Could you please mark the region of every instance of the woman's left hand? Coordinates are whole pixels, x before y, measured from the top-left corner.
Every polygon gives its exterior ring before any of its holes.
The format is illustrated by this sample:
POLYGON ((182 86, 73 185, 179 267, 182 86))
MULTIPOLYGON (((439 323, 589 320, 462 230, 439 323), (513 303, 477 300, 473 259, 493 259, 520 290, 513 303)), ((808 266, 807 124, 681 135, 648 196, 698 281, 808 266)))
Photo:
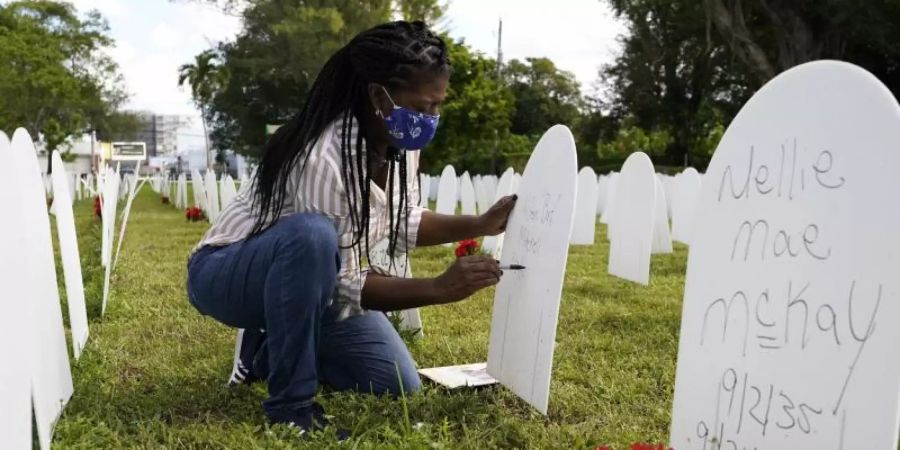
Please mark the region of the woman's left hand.
POLYGON ((479 216, 478 218, 482 235, 491 236, 499 234, 505 231, 508 218, 516 203, 518 195, 506 196, 497 201, 490 209, 479 216))

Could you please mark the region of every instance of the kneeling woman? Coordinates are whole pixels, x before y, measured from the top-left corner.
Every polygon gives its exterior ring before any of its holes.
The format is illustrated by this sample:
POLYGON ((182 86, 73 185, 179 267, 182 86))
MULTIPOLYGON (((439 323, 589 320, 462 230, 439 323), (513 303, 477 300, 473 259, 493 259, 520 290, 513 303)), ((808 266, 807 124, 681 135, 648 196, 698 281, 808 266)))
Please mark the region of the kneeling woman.
POLYGON ((203 238, 188 265, 188 294, 193 305, 202 313, 244 331, 239 334, 232 383, 266 378, 270 397, 262 405, 273 423, 292 423, 306 430, 324 425, 323 410, 313 401, 319 382, 339 390, 395 394, 416 391, 421 385, 409 352, 383 312, 458 301, 498 282, 501 274, 495 260, 477 255, 458 259, 441 275, 433 279, 406 279, 380 275, 362 268, 372 244, 387 238, 390 254, 405 255, 413 246, 433 245, 502 232, 516 200, 507 196, 481 216, 447 216, 416 206, 419 199, 416 170, 418 152, 435 136, 439 108, 446 95, 450 71, 446 45, 422 23, 394 22, 361 33, 329 59, 317 78, 299 115, 279 129, 264 147, 255 178, 222 213, 203 238))

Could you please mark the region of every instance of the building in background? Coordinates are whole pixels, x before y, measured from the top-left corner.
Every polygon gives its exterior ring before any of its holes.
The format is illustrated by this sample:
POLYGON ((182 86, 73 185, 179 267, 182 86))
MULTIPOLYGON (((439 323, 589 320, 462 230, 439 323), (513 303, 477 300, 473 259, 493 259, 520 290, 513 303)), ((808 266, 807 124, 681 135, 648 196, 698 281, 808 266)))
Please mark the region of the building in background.
POLYGON ((189 116, 178 115, 156 114, 149 112, 138 112, 140 127, 134 136, 120 136, 123 138, 115 140, 134 142, 146 142, 148 157, 164 156, 175 156, 178 152, 178 136, 181 131, 191 126, 192 121, 189 116))

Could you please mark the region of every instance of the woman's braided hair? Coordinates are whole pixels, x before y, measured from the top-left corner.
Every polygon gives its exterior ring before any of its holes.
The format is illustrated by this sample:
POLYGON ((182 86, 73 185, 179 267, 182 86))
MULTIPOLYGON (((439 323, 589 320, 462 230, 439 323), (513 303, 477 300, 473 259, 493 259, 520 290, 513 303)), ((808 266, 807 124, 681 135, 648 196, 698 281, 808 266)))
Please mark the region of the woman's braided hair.
MULTIPOLYGON (((256 218, 252 234, 258 234, 273 224, 283 213, 290 175, 297 165, 303 170, 318 138, 331 123, 339 121, 341 133, 341 173, 354 236, 349 248, 364 242, 368 254, 370 180, 372 176, 368 169, 368 152, 363 151, 364 134, 370 120, 368 88, 369 83, 379 84, 389 89, 401 89, 410 85, 415 76, 424 73, 447 74, 451 70, 445 43, 422 22, 397 21, 380 25, 360 33, 328 60, 318 75, 299 114, 279 129, 264 146, 254 180, 255 186, 253 205, 256 218), (354 121, 358 127, 354 143, 350 131, 354 121)), ((387 154, 388 164, 387 199, 390 213, 389 254, 394 255, 402 224, 405 233, 408 210, 406 157, 393 147, 387 154), (399 169, 399 204, 395 211, 393 203, 395 166, 399 169)))

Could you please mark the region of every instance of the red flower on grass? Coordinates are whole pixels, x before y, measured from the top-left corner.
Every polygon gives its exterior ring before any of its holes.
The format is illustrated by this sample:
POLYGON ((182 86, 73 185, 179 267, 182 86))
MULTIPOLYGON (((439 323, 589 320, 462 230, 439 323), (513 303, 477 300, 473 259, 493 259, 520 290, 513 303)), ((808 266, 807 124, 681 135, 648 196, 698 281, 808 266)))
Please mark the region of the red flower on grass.
POLYGON ((200 221, 204 219, 204 215, 201 209, 197 207, 190 207, 186 209, 185 214, 186 219, 192 222, 200 221))
POLYGON ((99 196, 95 196, 94 199, 93 210, 94 208, 94 216, 100 218, 102 215, 102 202, 99 196))
POLYGON ((459 244, 455 250, 456 257, 460 257, 465 256, 474 255, 478 253, 480 246, 478 242, 472 239, 465 239, 467 240, 460 241, 459 244))

